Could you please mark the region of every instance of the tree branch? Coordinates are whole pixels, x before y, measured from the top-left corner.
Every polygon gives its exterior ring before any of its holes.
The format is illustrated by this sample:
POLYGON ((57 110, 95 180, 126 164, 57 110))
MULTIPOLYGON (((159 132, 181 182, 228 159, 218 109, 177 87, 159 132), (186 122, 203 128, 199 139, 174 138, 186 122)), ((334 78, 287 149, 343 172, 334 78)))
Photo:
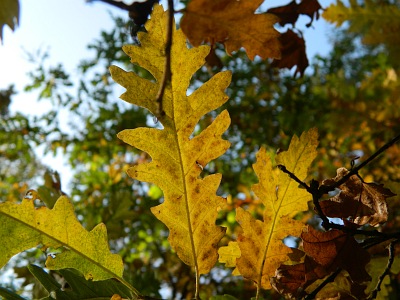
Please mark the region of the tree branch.
POLYGON ((366 166, 368 164, 372 161, 378 156, 394 144, 400 140, 400 134, 399 134, 390 141, 388 142, 379 149, 358 166, 350 170, 350 172, 344 176, 334 184, 329 186, 321 186, 319 190, 322 194, 326 194, 331 191, 338 187, 344 183, 352 176, 357 174, 359 170, 366 166))

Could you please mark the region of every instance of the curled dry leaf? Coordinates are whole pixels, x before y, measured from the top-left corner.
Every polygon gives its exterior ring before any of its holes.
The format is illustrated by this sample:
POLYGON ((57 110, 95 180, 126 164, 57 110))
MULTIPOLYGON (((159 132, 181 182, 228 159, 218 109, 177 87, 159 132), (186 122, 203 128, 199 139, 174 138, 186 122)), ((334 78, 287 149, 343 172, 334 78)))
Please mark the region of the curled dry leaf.
MULTIPOLYGON (((324 214, 329 217, 336 217, 346 219, 352 223, 359 225, 369 224, 372 226, 376 226, 387 221, 388 214, 386 198, 391 197, 396 195, 386 188, 381 184, 363 182, 357 175, 353 175, 343 184, 338 187, 342 191, 337 195, 327 200, 320 202, 321 207, 324 214)), ((339 168, 337 171, 337 175, 334 179, 323 180, 322 185, 328 186, 332 185, 338 181, 344 176, 350 172, 344 168, 339 168)))
POLYGON ((311 257, 305 255, 303 251, 295 249, 303 253, 303 262, 293 265, 281 265, 276 271, 275 277, 271 279, 273 287, 281 294, 286 296, 288 299, 295 298, 302 298, 304 290, 313 282, 318 279, 324 278, 328 274, 326 270, 320 265, 314 261, 311 257))
POLYGON ((290 69, 296 65, 296 70, 294 76, 295 76, 299 73, 302 77, 305 70, 309 64, 305 48, 305 43, 304 39, 291 30, 289 30, 282 34, 279 38, 282 45, 282 55, 281 59, 277 59, 272 62, 271 66, 279 68, 286 68, 290 69))
POLYGON ((210 0, 192 0, 188 5, 181 21, 181 28, 191 43, 196 47, 205 42, 209 42, 212 44, 219 42, 224 44, 228 54, 238 50, 242 47, 245 48, 248 57, 253 60, 257 54, 264 59, 269 58, 280 58, 280 45, 278 40, 279 32, 272 26, 279 20, 274 14, 254 14, 255 10, 262 4, 263 0, 243 0, 239 1, 223 0, 218 1, 210 0))

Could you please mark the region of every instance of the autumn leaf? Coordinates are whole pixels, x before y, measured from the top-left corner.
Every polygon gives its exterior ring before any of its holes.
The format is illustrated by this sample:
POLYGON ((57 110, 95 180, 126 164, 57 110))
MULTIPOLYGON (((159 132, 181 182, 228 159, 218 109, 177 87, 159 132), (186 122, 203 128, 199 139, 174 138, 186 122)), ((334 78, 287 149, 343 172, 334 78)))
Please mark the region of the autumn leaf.
POLYGON ((287 24, 291 24, 294 26, 298 19, 301 13, 302 14, 309 16, 311 21, 305 26, 310 27, 314 19, 318 20, 319 16, 319 11, 322 7, 317 0, 302 0, 298 5, 296 0, 292 0, 289 4, 282 6, 271 8, 266 11, 269 13, 274 14, 280 18, 279 25, 284 26, 287 24))
MULTIPOLYGON (((396 195, 386 188, 381 184, 363 182, 357 175, 353 175, 343 184, 339 186, 340 192, 339 194, 327 200, 320 202, 322 210, 327 217, 336 217, 345 219, 349 218, 347 221, 360 225, 370 224, 372 226, 376 226, 387 221, 388 213, 386 198, 391 197, 396 195)), ((324 180, 322 184, 326 186, 331 185, 339 180, 344 176, 350 172, 344 168, 339 168, 337 171, 337 176, 332 179, 324 180)))
POLYGON ((324 279, 328 275, 340 268, 347 271, 350 277, 349 279, 341 273, 337 277, 334 283, 326 287, 317 298, 325 295, 322 299, 333 297, 338 294, 347 295, 364 295, 365 286, 363 284, 371 279, 365 268, 370 260, 370 254, 356 242, 353 236, 338 230, 333 230, 326 232, 319 232, 308 225, 308 229, 300 235, 303 240, 304 254, 305 256, 300 263, 290 264, 283 264, 277 269, 275 277, 272 280, 274 288, 280 293, 292 297, 299 298, 303 297, 304 291, 312 291, 321 284, 320 280, 324 279))
POLYGON ((305 42, 303 38, 299 36, 291 30, 288 30, 279 37, 279 39, 282 45, 282 55, 281 59, 275 59, 271 64, 272 67, 282 68, 286 68, 290 69, 296 65, 296 69, 294 75, 295 77, 299 73, 302 77, 305 70, 309 64, 305 48, 305 42))
POLYGON ((55 257, 47 256, 46 267, 50 269, 75 268, 84 274, 87 279, 102 280, 113 278, 122 279, 123 267, 122 259, 119 255, 111 253, 108 246, 107 233, 104 223, 97 225, 90 233, 84 229, 75 216, 73 206, 66 196, 61 196, 52 209, 45 207, 35 208, 32 200, 25 199, 20 203, 5 202, 0 204, 0 238, 3 244, 0 259, 0 267, 4 266, 12 256, 37 246, 41 245, 43 249, 57 249, 63 247, 62 252, 55 255, 55 257))
POLYGON ((279 32, 272 26, 278 21, 277 17, 271 14, 254 14, 255 10, 260 6, 263 0, 242 0, 238 1, 224 0, 217 1, 209 0, 192 0, 188 4, 181 21, 181 28, 191 43, 196 47, 204 42, 208 42, 212 44, 219 42, 224 44, 228 54, 238 50, 242 47, 246 50, 248 57, 253 60, 257 54, 263 59, 270 58, 280 58, 280 46, 278 40, 279 32))
MULTIPOLYGON (((187 91, 192 75, 203 65, 210 48, 206 46, 188 49, 186 43, 186 39, 182 31, 174 29, 171 53, 171 68, 172 76, 171 83, 167 85, 162 104, 165 114, 158 119, 165 128, 161 129, 149 128, 139 128, 121 131, 117 136, 127 143, 148 153, 153 158, 151 162, 137 165, 128 169, 129 176, 138 180, 153 183, 160 187, 164 194, 164 203, 150 209, 154 215, 166 225, 170 232, 168 239, 172 247, 183 262, 194 267, 198 274, 208 273, 217 260, 217 244, 225 233, 225 229, 215 225, 218 209, 224 207, 226 200, 215 195, 222 177, 218 173, 201 178, 200 174, 207 163, 224 153, 230 144, 220 137, 230 124, 230 119, 227 111, 223 111, 211 124, 197 136, 190 138, 196 125, 202 116, 226 102, 228 98, 224 92, 230 81, 231 76, 230 72, 220 72, 187 97, 187 91)), ((161 6, 155 5, 151 19, 146 24, 147 33, 139 33, 140 46, 124 46, 124 50, 131 58, 131 63, 136 63, 145 68, 154 76, 155 81, 144 79, 131 72, 126 72, 115 66, 110 68, 113 79, 128 90, 120 97, 126 101, 146 108, 156 114, 158 105, 155 99, 164 72, 166 38, 164 27, 168 17, 161 6)))
POLYGON ((17 0, 2 0, 0 3, 0 40, 3 40, 3 29, 4 25, 8 25, 12 30, 15 30, 15 27, 18 25, 19 21, 19 1, 17 0))
POLYGON ((240 274, 236 267, 236 260, 241 256, 241 252, 239 246, 237 242, 232 242, 232 241, 228 243, 228 246, 220 247, 218 251, 219 257, 219 262, 224 263, 226 267, 235 267, 234 272, 233 270, 232 275, 240 275, 240 274))
MULTIPOLYGON (((265 207, 262 221, 254 219, 249 212, 244 211, 241 207, 236 209, 236 219, 239 223, 243 231, 239 236, 237 241, 242 255, 236 261, 236 265, 241 275, 257 284, 258 288, 271 289, 270 279, 275 275, 275 271, 284 261, 288 260, 288 254, 292 252, 290 248, 284 245, 282 241, 288 235, 299 236, 305 225, 301 222, 291 219, 295 214, 308 209, 307 204, 310 197, 306 190, 298 188, 298 184, 276 168, 272 167, 271 159, 267 155, 263 147, 257 154, 257 161, 253 166, 260 182, 252 187, 257 197, 261 200, 265 207)), ((282 164, 302 179, 306 178, 308 169, 317 154, 316 149, 318 142, 316 129, 312 129, 301 135, 300 140, 296 135, 292 139, 288 151, 280 152, 275 159, 277 163, 282 164)))
POLYGON ((292 264, 284 264, 279 267, 276 271, 275 276, 271 279, 273 287, 281 294, 286 296, 291 299, 292 298, 302 298, 304 291, 311 283, 315 282, 315 280, 323 278, 328 274, 326 270, 309 256, 305 256, 302 263, 292 264))
POLYGON ((370 254, 358 244, 354 237, 349 234, 339 230, 331 230, 327 232, 319 232, 308 225, 308 230, 302 233, 301 237, 303 241, 303 245, 305 253, 312 258, 319 264, 325 268, 328 272, 332 272, 339 268, 345 269, 350 275, 353 281, 358 282, 363 282, 371 280, 371 278, 365 269, 366 264, 370 261, 370 254))

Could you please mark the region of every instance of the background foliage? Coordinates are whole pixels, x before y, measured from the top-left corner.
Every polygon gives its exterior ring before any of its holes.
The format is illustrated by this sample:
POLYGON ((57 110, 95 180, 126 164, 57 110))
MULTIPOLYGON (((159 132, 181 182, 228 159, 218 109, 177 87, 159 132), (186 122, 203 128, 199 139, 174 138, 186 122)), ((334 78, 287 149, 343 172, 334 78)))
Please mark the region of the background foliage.
MULTIPOLYGON (((201 132, 223 109, 228 109, 232 124, 224 136, 233 146, 222 156, 205 167, 205 174, 223 173, 218 194, 228 198, 228 207, 219 214, 217 224, 227 227, 227 233, 220 244, 226 245, 237 237, 240 229, 235 220, 234 208, 241 207, 262 219, 263 206, 250 189, 258 181, 251 167, 256 161, 256 153, 261 146, 273 156, 278 148, 287 149, 292 135, 298 135, 312 127, 319 128, 319 154, 311 168, 312 178, 319 180, 334 177, 338 168, 344 166, 350 168, 351 161, 357 157, 366 158, 400 132, 398 34, 400 8, 396 1, 352 1, 347 5, 339 1, 323 11, 323 17, 338 26, 332 37, 332 50, 327 56, 310 58, 311 62, 307 68, 302 54, 294 64, 282 64, 283 68, 297 67, 295 72, 277 68, 277 61, 252 57, 243 48, 227 56, 223 46, 218 43, 212 51, 217 56, 192 77, 190 90, 194 90, 221 69, 232 71, 232 81, 226 92, 230 99, 225 105, 202 118, 196 131, 201 132)), ((57 170, 47 170, 35 153, 35 148, 44 146, 48 153, 64 152, 74 172, 73 181, 67 191, 80 222, 89 231, 102 221, 106 225, 111 250, 121 255, 124 262, 126 280, 144 295, 161 298, 160 290, 168 290, 168 299, 189 299, 194 297, 194 283, 191 268, 180 261, 167 241, 168 229, 150 213, 150 208, 161 203, 162 191, 154 185, 134 180, 126 176, 127 167, 150 161, 148 155, 123 143, 115 135, 124 129, 147 126, 159 128, 160 124, 149 112, 118 100, 120 90, 110 77, 108 66, 117 64, 151 80, 151 75, 144 69, 129 63, 129 57, 122 52, 122 45, 139 43, 136 37, 132 38, 127 20, 115 18, 115 27, 101 33, 99 38, 88 46, 94 54, 79 65, 79 85, 73 85, 71 77, 61 65, 45 67, 46 55, 37 58, 37 67, 30 72, 32 82, 25 90, 39 90, 42 101, 49 101, 52 105, 51 113, 38 117, 9 112, 8 107, 14 93, 13 87, 3 87, 0 96, 0 198, 2 202, 18 202, 31 187, 39 192, 40 198, 48 207, 52 207, 58 197, 64 193, 57 170), (61 128, 60 120, 64 111, 68 111, 69 129, 61 128)), ((31 263, 43 266, 45 256, 33 250, 17 256, 14 272, 24 279, 22 286, 8 286, 10 290, 20 294, 29 291, 29 298, 49 297, 49 289, 43 288, 43 283, 54 279, 58 293, 78 292, 72 283, 74 278, 82 278, 75 270, 52 271, 48 274, 40 273, 31 263)), ((202 277, 200 298, 207 299, 214 295, 230 294, 240 299, 249 299, 255 295, 255 287, 252 282, 234 276, 222 265, 218 265, 207 275, 202 277)), ((372 164, 364 168, 360 172, 365 181, 382 182, 398 195, 400 148, 395 144, 372 164)), ((382 299, 396 299, 398 292, 398 264, 397 260, 379 295, 382 299)), ((380 230, 384 232, 393 232, 399 228, 398 197, 388 199, 391 214, 389 220, 380 230)), ((319 221, 310 210, 297 216, 317 228, 319 221)), ((376 249, 376 265, 386 265, 380 259, 385 250, 376 249)), ((268 291, 263 294, 263 298, 280 298, 276 292, 268 291)), ((291 14, 308 14, 292 5, 291 14)), ((313 30, 305 28, 293 28, 297 38, 301 37, 301 30, 313 30)), ((286 20, 280 29, 283 33, 292 20, 286 20)), ((120 295, 130 296, 122 285, 120 295)), ((0 20, 0 28, 5 24, 12 26, 10 22, 0 20)), ((274 12, 282 20, 282 9, 274 12)), ((370 273, 379 274, 374 268, 370 273)), ((314 19, 313 26, 319 26, 314 19)))

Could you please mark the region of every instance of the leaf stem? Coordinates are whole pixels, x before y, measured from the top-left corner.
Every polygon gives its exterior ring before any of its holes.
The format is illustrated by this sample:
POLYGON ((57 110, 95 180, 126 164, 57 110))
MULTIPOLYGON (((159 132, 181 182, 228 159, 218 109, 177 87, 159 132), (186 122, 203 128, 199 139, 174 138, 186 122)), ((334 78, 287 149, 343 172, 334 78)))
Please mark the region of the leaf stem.
POLYGON ((201 299, 199 298, 200 282, 199 284, 200 279, 200 275, 197 267, 197 263, 196 262, 195 273, 195 300, 201 299))
POLYGON ((260 285, 261 283, 257 285, 257 288, 255 300, 258 300, 260 296, 260 285))
POLYGON ((168 0, 168 12, 167 33, 167 37, 165 49, 165 64, 163 77, 160 86, 159 90, 156 97, 156 102, 158 106, 156 114, 157 118, 165 116, 165 111, 163 109, 163 105, 162 101, 165 91, 165 89, 172 76, 171 69, 171 54, 173 30, 174 10, 174 5, 173 0, 168 0))

